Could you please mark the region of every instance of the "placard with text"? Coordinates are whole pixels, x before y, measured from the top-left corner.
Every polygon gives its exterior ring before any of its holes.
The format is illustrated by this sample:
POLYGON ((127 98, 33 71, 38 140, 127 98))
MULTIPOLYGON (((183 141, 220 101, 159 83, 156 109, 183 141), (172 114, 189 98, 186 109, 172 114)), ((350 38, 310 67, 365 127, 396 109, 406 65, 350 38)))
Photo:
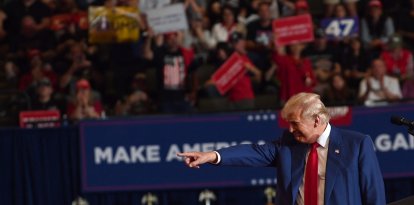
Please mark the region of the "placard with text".
POLYGON ((306 15, 302 15, 277 19, 273 20, 273 31, 275 35, 275 42, 276 46, 283 46, 295 43, 309 42, 314 40, 314 36, 312 18, 309 14, 304 14, 306 15))

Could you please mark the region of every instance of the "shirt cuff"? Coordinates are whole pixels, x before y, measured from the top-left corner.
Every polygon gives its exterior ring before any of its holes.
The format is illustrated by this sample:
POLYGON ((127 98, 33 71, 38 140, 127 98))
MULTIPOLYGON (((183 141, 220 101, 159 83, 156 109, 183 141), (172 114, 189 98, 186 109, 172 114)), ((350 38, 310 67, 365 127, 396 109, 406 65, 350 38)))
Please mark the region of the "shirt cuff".
POLYGON ((216 154, 217 158, 217 161, 211 164, 215 164, 216 165, 220 163, 221 162, 221 158, 220 154, 216 151, 212 151, 216 154))

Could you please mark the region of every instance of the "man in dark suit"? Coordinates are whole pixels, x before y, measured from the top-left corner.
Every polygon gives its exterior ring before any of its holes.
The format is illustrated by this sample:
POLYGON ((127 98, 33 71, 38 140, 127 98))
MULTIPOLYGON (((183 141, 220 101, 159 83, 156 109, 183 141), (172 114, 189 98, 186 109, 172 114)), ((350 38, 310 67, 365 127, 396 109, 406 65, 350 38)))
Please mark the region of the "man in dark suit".
POLYGON ((358 205, 366 204, 385 205, 385 197, 383 180, 371 138, 363 134, 334 127, 329 124, 330 116, 319 95, 311 93, 300 93, 291 97, 287 102, 281 112, 282 116, 289 124, 289 129, 285 131, 282 137, 275 142, 262 145, 239 145, 211 152, 190 152, 177 154, 184 157, 186 165, 192 168, 199 168, 200 164, 209 163, 220 165, 245 166, 271 166, 277 168, 277 192, 276 205, 320 205, 324 204, 335 205, 358 205))

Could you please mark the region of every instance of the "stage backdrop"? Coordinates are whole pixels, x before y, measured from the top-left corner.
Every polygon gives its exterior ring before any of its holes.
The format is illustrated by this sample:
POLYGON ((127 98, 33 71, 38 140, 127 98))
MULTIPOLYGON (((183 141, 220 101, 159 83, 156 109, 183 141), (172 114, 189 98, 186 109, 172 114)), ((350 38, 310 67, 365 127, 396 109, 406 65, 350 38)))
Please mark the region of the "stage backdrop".
MULTIPOLYGON (((199 170, 186 168, 180 158, 176 157, 176 152, 191 151, 208 151, 242 143, 263 143, 277 139, 282 132, 284 124, 280 120, 277 112, 251 112, 247 113, 181 116, 150 117, 125 120, 86 121, 80 124, 81 174, 82 189, 87 192, 133 190, 175 189, 180 188, 233 187, 270 185, 276 183, 276 168, 259 168, 217 167, 213 165, 202 166, 199 170)), ((394 106, 367 108, 349 108, 345 107, 330 109, 334 118, 332 122, 338 126, 355 130, 368 134, 372 137, 383 173, 385 178, 414 176, 414 164, 401 159, 414 159, 414 137, 408 134, 406 128, 393 125, 389 121, 392 115, 403 116, 409 119, 414 119, 414 107, 410 105, 394 106)))

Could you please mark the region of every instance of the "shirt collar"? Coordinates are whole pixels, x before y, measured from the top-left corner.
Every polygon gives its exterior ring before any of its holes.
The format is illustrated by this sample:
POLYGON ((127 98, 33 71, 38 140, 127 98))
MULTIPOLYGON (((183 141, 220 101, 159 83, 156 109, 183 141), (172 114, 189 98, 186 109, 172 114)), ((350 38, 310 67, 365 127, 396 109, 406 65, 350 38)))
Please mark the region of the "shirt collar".
POLYGON ((331 130, 331 125, 328 123, 324 131, 321 136, 317 139, 317 141, 320 146, 325 148, 326 146, 327 141, 329 137, 331 130))

